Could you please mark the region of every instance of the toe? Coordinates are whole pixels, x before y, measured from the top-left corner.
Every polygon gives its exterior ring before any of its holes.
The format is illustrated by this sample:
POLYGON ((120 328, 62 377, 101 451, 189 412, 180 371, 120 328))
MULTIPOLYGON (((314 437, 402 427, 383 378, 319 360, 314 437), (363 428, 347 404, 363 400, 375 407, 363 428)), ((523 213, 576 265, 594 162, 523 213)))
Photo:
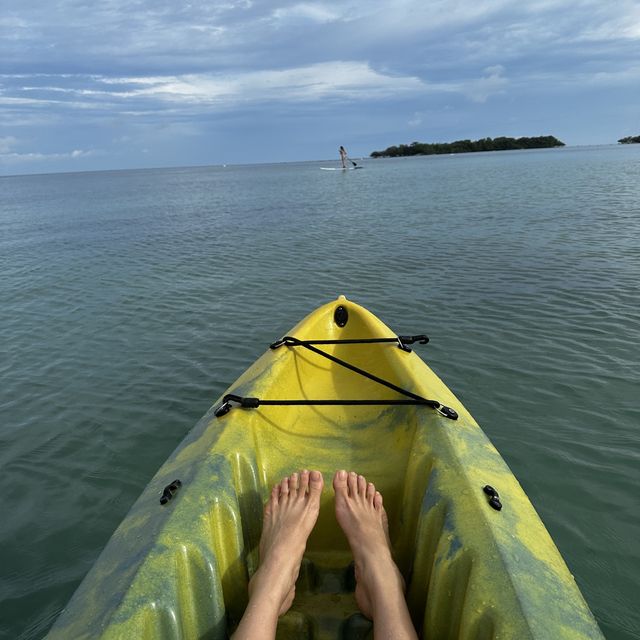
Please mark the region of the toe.
POLYGON ((358 490, 358 494, 364 498, 366 494, 367 482, 364 476, 360 475, 358 475, 357 482, 358 490))
POLYGON ((322 492, 324 481, 321 472, 314 470, 309 472, 308 476, 309 478, 309 494, 311 498, 319 499, 320 495, 322 492))
POLYGON ((343 470, 340 470, 335 473, 333 480, 333 485, 335 493, 340 496, 344 497, 348 495, 348 489, 347 480, 348 476, 347 472, 343 470))
POLYGON ((376 510, 382 510, 383 506, 383 499, 381 493, 378 491, 376 491, 373 503, 376 510))
POLYGON ((373 483, 369 482, 367 485, 366 492, 366 497, 367 501, 371 504, 373 504, 374 498, 376 493, 375 486, 373 483))
POLYGON ((309 488, 309 470, 303 470, 300 474, 299 481, 299 485, 298 490, 300 495, 304 495, 308 492, 309 488))
POLYGON ((290 492, 289 485, 289 479, 290 478, 287 477, 283 478, 280 484, 280 498, 282 499, 288 496, 289 492, 290 492))
POLYGON ((299 486, 299 475, 297 472, 293 472, 289 478, 289 489, 291 496, 296 496, 298 492, 299 486))
POLYGON ((388 545, 391 547, 388 518, 386 511, 382 506, 381 511, 381 518, 383 527, 387 541, 388 545))
POLYGON ((358 490, 358 475, 354 472, 350 472, 348 476, 348 480, 347 481, 349 493, 350 497, 354 497, 357 496, 358 490))

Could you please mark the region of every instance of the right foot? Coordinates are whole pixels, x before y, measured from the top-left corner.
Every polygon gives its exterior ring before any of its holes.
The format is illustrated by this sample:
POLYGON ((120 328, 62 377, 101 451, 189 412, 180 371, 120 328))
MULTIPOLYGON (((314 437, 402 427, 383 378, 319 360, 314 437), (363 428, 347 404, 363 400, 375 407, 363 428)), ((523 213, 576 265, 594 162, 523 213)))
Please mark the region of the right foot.
POLYGON ((270 498, 264 509, 263 528, 259 546, 260 566, 251 579, 249 586, 250 599, 256 596, 267 596, 278 606, 278 615, 285 613, 291 605, 295 592, 295 586, 307 540, 318 518, 323 482, 322 474, 318 471, 309 471, 305 470, 285 478, 278 484, 273 487, 270 498))
POLYGON ((333 483, 336 498, 335 503, 336 517, 346 536, 354 557, 356 581, 355 598, 362 613, 373 620, 377 604, 389 589, 403 593, 404 583, 401 575, 392 558, 388 529, 388 521, 381 494, 376 489, 373 483, 367 482, 364 477, 353 472, 337 471, 334 476, 333 483))

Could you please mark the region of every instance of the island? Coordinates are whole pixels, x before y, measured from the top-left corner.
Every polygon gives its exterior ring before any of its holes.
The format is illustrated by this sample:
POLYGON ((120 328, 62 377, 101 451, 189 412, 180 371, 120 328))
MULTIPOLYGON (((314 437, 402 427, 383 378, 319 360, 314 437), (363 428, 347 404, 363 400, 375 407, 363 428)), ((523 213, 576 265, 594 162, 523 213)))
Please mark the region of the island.
POLYGON ((509 137, 485 138, 476 141, 466 140, 460 140, 448 143, 429 143, 413 142, 408 145, 404 144, 389 147, 382 151, 373 151, 369 156, 373 158, 422 155, 445 154, 507 150, 561 147, 566 145, 553 136, 539 136, 537 137, 527 137, 513 138, 509 137))
POLYGON ((620 144, 625 144, 640 143, 640 136, 629 136, 618 140, 619 145, 620 144))

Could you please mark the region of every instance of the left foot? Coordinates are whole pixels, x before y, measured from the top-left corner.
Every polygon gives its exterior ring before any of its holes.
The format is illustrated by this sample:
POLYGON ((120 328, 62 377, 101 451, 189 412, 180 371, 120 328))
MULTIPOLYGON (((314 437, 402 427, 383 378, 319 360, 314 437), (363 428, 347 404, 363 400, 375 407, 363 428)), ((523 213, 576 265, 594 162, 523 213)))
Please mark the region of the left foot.
POLYGON ((383 505, 382 496, 373 483, 367 481, 364 476, 342 470, 335 473, 333 481, 335 500, 336 517, 347 538, 354 557, 356 583, 355 598, 362 614, 374 620, 376 605, 390 598, 390 593, 395 591, 403 600, 404 581, 392 558, 387 515, 383 505))
POLYGON ((291 606, 295 593, 295 586, 307 540, 317 520, 320 507, 320 498, 323 487, 323 478, 320 471, 304 471, 292 474, 273 487, 270 498, 264 509, 263 528, 259 546, 260 564, 258 569, 251 579, 249 585, 250 602, 256 598, 266 598, 277 610, 279 616, 285 613, 291 606))

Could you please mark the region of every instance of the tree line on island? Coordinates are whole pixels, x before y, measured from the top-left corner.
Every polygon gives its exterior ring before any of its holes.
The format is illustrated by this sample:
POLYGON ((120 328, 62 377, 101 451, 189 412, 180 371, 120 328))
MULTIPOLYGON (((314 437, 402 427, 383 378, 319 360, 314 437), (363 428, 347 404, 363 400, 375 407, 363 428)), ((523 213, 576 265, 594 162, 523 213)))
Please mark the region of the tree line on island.
POLYGON ((382 151, 374 151, 370 154, 371 158, 445 154, 492 151, 560 147, 565 146, 563 142, 552 136, 539 136, 537 137, 527 137, 513 138, 509 137, 485 138, 473 141, 467 139, 448 143, 429 143, 413 142, 407 145, 403 144, 389 147, 382 151))
POLYGON ((640 143, 640 136, 628 136, 618 140, 619 144, 625 144, 640 143))

